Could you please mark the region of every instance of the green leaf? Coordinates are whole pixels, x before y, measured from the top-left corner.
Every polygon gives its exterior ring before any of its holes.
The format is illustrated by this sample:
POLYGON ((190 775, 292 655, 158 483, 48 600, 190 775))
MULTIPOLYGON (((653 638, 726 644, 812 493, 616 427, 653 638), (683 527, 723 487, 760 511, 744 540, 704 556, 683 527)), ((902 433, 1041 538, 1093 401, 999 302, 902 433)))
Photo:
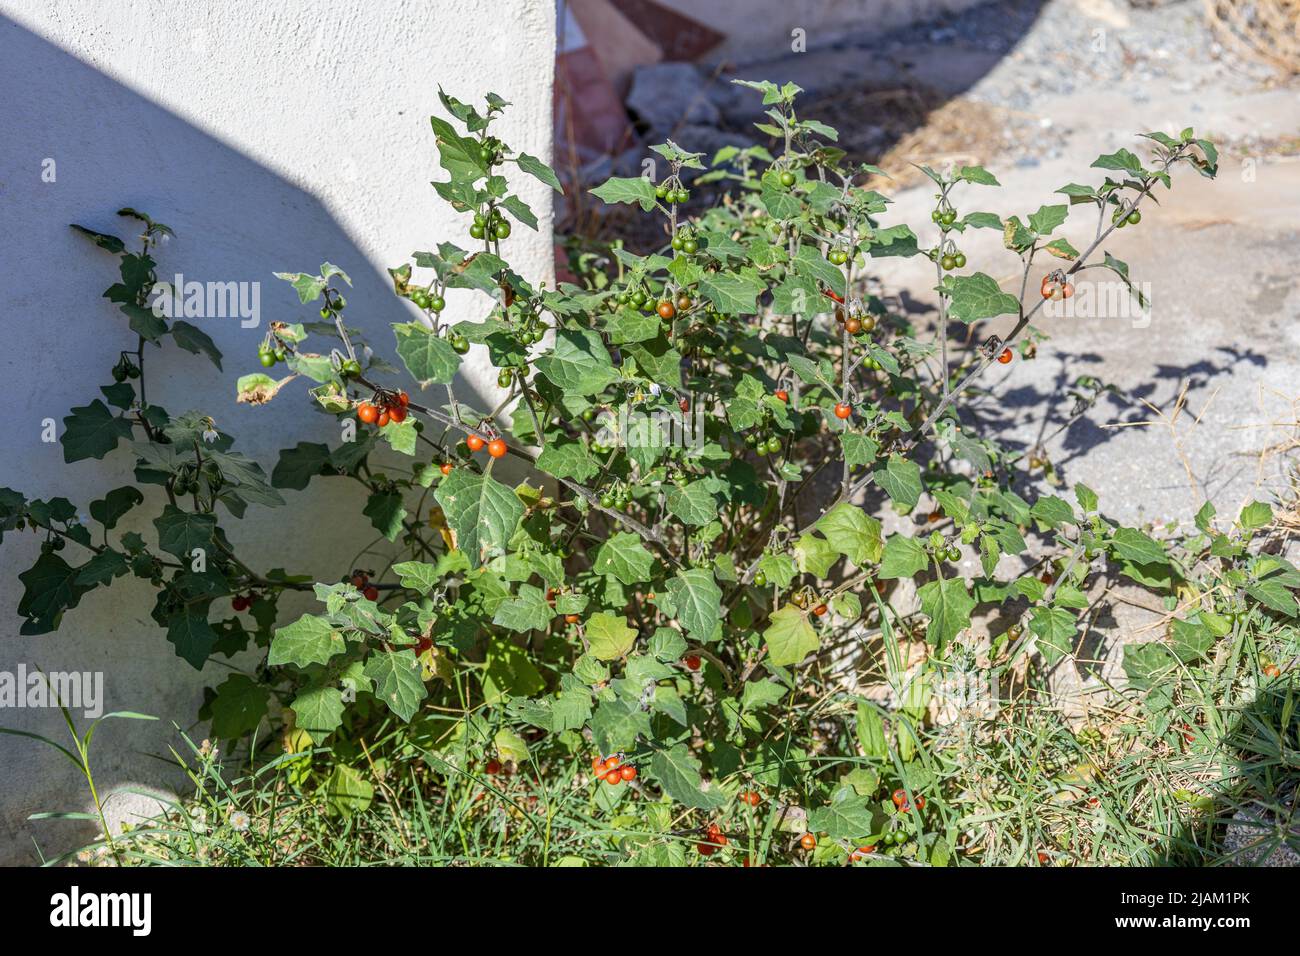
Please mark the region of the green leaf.
POLYGON ((717 518, 717 505, 716 500, 703 481, 694 481, 684 487, 671 486, 667 491, 666 500, 667 510, 688 525, 694 527, 702 527, 717 518))
POLYGON ((602 545, 597 553, 593 567, 597 573, 617 578, 621 583, 628 586, 650 581, 653 558, 640 542, 639 536, 626 532, 617 532, 602 545))
POLYGON ((196 669, 201 669, 217 643, 219 637, 207 620, 206 613, 193 608, 188 609, 171 617, 168 622, 167 640, 173 644, 178 655, 196 669))
POLYGON ((78 583, 79 569, 73 568, 57 554, 47 553, 40 555, 33 566, 17 576, 26 588, 17 608, 19 614, 28 619, 20 633, 27 634, 47 633, 57 628, 63 612, 76 606, 89 587, 78 583))
POLYGON ((296 621, 276 630, 270 646, 268 662, 271 666, 291 664, 304 668, 312 664, 325 664, 335 655, 345 650, 346 644, 341 633, 325 618, 306 613, 296 621))
POLYGON ((926 632, 927 641, 940 649, 961 631, 970 625, 970 615, 976 603, 969 593, 965 581, 960 578, 941 579, 922 585, 918 592, 922 610, 929 619, 926 632))
POLYGON ((89 513, 92 518, 102 524, 105 530, 111 530, 116 527, 118 520, 133 508, 144 502, 143 494, 133 486, 124 486, 109 492, 103 499, 93 500, 89 506, 89 513))
POLYGON ((705 810, 717 808, 725 804, 725 795, 715 787, 704 791, 700 771, 700 764, 684 743, 678 743, 670 749, 656 751, 651 760, 649 769, 651 778, 658 783, 664 793, 678 803, 688 807, 705 810))
POLYGON ((396 716, 405 721, 410 721, 427 695, 427 690, 421 678, 421 666, 413 650, 405 649, 401 651, 372 653, 364 666, 364 675, 375 683, 375 695, 383 701, 396 716))
POLYGON ((295 718, 295 726, 305 731, 314 743, 320 744, 341 726, 345 707, 342 692, 339 687, 332 685, 321 685, 304 689, 296 696, 291 705, 295 718))
POLYGON ((392 571, 397 574, 403 587, 409 588, 417 591, 423 595, 427 595, 443 579, 443 573, 437 566, 418 561, 408 561, 392 565, 392 571))
POLYGON ((1138 157, 1126 149, 1121 148, 1117 152, 1101 156, 1091 164, 1092 168, 1107 169, 1135 173, 1140 173, 1142 169, 1141 163, 1138 157))
POLYGON ((825 536, 830 545, 860 568, 879 560, 882 553, 881 524, 878 520, 866 514, 864 510, 847 502, 840 502, 817 521, 815 528, 825 536))
POLYGON ((397 341, 397 352, 414 378, 422 384, 451 384, 460 366, 461 358, 447 340, 422 324, 412 322, 392 325, 397 341))
POLYGON ((1168 560, 1164 547, 1145 534, 1135 529, 1120 527, 1114 534, 1112 540, 1112 548, 1119 558, 1139 564, 1167 564, 1168 560))
POLYGON ((656 206, 655 185, 648 179, 641 176, 627 178, 611 178, 601 185, 591 190, 591 194, 608 204, 625 203, 635 203, 640 205, 643 210, 649 211, 656 206))
POLYGON ((404 506, 402 494, 397 491, 371 494, 361 512, 370 519, 372 526, 390 541, 394 541, 402 533, 407 512, 404 506))
POLYGON ((884 579, 910 578, 927 568, 929 561, 928 556, 922 544, 915 539, 899 534, 894 534, 887 539, 884 546, 882 563, 877 577, 884 579))
POLYGON ((711 640, 722 616, 721 602, 722 594, 711 571, 699 567, 681 572, 666 583, 666 589, 676 609, 677 618, 691 636, 702 642, 711 640))
POLYGON ((336 763, 331 774, 322 786, 321 790, 330 809, 336 814, 347 817, 357 813, 363 813, 370 807, 374 793, 374 786, 363 777, 359 771, 342 763, 336 763))
POLYGON ((521 633, 533 630, 546 630, 554 614, 546 599, 545 592, 533 585, 523 584, 514 598, 500 604, 493 619, 493 624, 521 633))
POLYGON ((209 335, 192 324, 176 319, 172 324, 170 331, 176 344, 181 348, 193 354, 205 354, 218 369, 222 369, 221 360, 222 354, 209 335))
POLYGON ((466 468, 456 468, 438 484, 434 497, 444 512, 448 525, 455 535, 456 547, 467 554, 473 567, 481 565, 494 553, 503 552, 524 513, 525 508, 513 491, 488 475, 474 475, 466 468))
POLYGON ((563 391, 585 396, 594 395, 619 379, 619 375, 610 362, 609 355, 597 332, 590 330, 563 329, 557 334, 553 351, 537 360, 536 366, 541 373, 563 391))
POLYGON ((635 644, 637 631, 628 626, 624 618, 605 611, 601 611, 589 617, 585 625, 585 636, 589 644, 589 653, 594 657, 603 661, 619 659, 627 655, 635 644))
POLYGON ((153 523, 157 531, 160 548, 168 553, 188 562, 194 549, 200 549, 206 552, 211 548, 217 524, 215 516, 210 514, 195 514, 182 511, 169 503, 153 523))
POLYGON ((1270 506, 1261 502, 1253 501, 1241 509, 1239 520, 1242 528, 1248 531, 1254 531, 1268 526, 1273 521, 1273 513, 1270 506))
POLYGON ((65 462, 71 463, 89 458, 100 459, 115 449, 121 440, 132 438, 132 424, 124 418, 118 417, 98 398, 88 405, 72 408, 70 414, 63 419, 64 431, 61 437, 65 462))
POLYGON ((1074 615, 1065 609, 1040 607, 1033 610, 1029 625, 1030 630, 1038 637, 1038 647, 1048 664, 1053 664, 1067 654, 1073 653, 1073 638, 1077 631, 1074 615))
POLYGON ((818 635, 809 622, 807 613, 791 605, 786 605, 771 614, 769 626, 763 635, 768 647, 770 662, 777 666, 789 666, 797 664, 820 646, 818 635))
POLYGON ((852 840, 872 834, 876 830, 875 815, 863 800, 850 798, 825 807, 814 808, 808 815, 808 830, 815 832, 825 832, 832 840, 852 840))
POLYGON ((271 483, 274 487, 302 490, 307 487, 311 478, 320 475, 325 467, 331 463, 331 452, 325 444, 310 442, 299 442, 293 449, 286 448, 280 451, 279 459, 271 474, 271 483))
POLYGON ((949 315, 958 321, 968 323, 1005 314, 1018 314, 1020 305, 1016 297, 1002 291, 995 279, 983 273, 976 273, 969 276, 953 276, 949 284, 951 295, 949 315))
POLYGON ((963 166, 956 173, 956 178, 972 184, 995 186, 1001 185, 995 176, 980 166, 963 166))
POLYGON ((756 298, 766 290, 766 284, 754 273, 748 272, 743 274, 731 273, 721 273, 711 274, 700 282, 700 292, 712 302, 718 311, 725 314, 745 315, 754 313, 756 309, 756 298))
POLYGON ((1044 205, 1028 217, 1028 226, 1041 237, 1047 237, 1067 219, 1069 210, 1069 205, 1044 205))
POLYGON ((793 549, 796 562, 800 571, 813 574, 816 578, 825 578, 831 567, 839 559, 839 552, 834 549, 827 540, 818 535, 806 533, 797 540, 793 549))
POLYGON ((211 732, 214 737, 223 740, 235 740, 256 729, 268 712, 269 690, 244 674, 232 674, 214 690, 216 695, 211 704, 212 721, 211 732))
POLYGON ((915 462, 895 454, 890 456, 886 463, 878 464, 874 471, 877 482, 890 497, 896 510, 901 514, 911 511, 918 503, 923 489, 919 467, 915 462))
POLYGON ((557 192, 563 192, 559 179, 551 167, 541 160, 526 153, 520 152, 514 160, 521 170, 531 175, 551 187, 557 192))
POLYGON ((91 587, 107 582, 128 572, 130 567, 125 555, 111 549, 105 549, 97 554, 81 567, 76 578, 76 585, 91 587))

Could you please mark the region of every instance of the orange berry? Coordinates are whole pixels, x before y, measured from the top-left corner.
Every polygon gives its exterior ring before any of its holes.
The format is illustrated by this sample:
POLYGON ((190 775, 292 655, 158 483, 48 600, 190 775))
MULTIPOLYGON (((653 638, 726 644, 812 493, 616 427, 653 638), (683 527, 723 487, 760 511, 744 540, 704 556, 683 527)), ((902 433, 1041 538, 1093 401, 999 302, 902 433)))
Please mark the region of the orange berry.
POLYGON ((491 441, 488 445, 488 451, 490 456, 494 458, 502 458, 507 452, 507 446, 503 439, 498 438, 491 441))
POLYGON ((388 410, 384 410, 379 413, 375 423, 380 428, 385 427, 389 422, 391 418, 390 414, 388 410))
POLYGON ((1008 347, 1003 349, 1001 353, 997 356, 997 361, 1002 364, 1007 364, 1011 362, 1013 358, 1013 351, 1008 347))
POLYGON ((806 832, 802 836, 799 841, 802 848, 807 851, 812 851, 817 846, 817 838, 811 833, 806 832))
POLYGON ((825 615, 828 609, 826 604, 819 604, 813 608, 814 615, 820 617, 825 615))
POLYGON ((360 421, 367 424, 373 424, 379 416, 379 410, 375 406, 368 402, 362 402, 357 407, 357 416, 360 421))
POLYGON ((834 413, 837 418, 846 419, 850 417, 852 413, 852 409, 851 406, 845 403, 837 403, 834 407, 834 413))
POLYGON ((440 470, 441 474, 445 476, 450 474, 453 469, 453 465, 450 463, 444 463, 440 465, 440 470))
POLYGON ((472 434, 467 437, 466 441, 467 445, 471 451, 476 452, 482 449, 485 445, 485 441, 482 437, 472 434))
POLYGON ((660 317, 665 320, 673 318, 676 314, 676 308, 671 301, 665 300, 658 303, 657 311, 660 317))
POLYGON ((1266 677, 1273 678, 1279 677, 1281 672, 1279 667, 1275 664, 1267 664, 1263 670, 1266 677))
POLYGON ((620 784, 622 780, 621 772, 617 769, 612 769, 605 775, 604 779, 607 784, 612 786, 620 784))
POLYGON ((637 771, 636 768, 630 765, 624 765, 619 769, 619 773, 623 781, 631 781, 635 779, 637 775, 637 771))
POLYGON ((605 759, 603 766, 606 771, 610 771, 619 767, 621 763, 620 759, 616 756, 610 756, 605 759))
POLYGON ((775 397, 782 402, 789 402, 789 396, 787 391, 783 389, 779 389, 774 392, 775 397))

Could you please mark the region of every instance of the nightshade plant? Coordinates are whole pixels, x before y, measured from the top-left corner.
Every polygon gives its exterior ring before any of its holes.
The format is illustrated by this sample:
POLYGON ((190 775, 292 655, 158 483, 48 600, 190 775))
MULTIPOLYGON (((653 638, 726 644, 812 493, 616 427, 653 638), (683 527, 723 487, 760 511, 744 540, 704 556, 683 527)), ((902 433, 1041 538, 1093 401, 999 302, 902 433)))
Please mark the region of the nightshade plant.
MULTIPOLYGON (((320 317, 271 325, 258 351, 264 370, 238 379, 238 401, 264 405, 310 379, 309 397, 346 426, 338 446, 305 441, 283 451, 269 477, 200 411, 171 415, 145 394, 145 347, 171 340, 221 366, 222 356, 201 329, 152 312, 156 242, 170 230, 146 217, 138 251, 114 236, 80 230, 120 260, 121 279, 106 292, 137 335, 99 397, 66 417, 61 441, 69 464, 123 450, 137 457, 136 482, 89 504, 90 528, 71 503, 0 491, 2 529, 42 535, 39 560, 23 575, 23 634, 47 633, 90 590, 131 574, 157 587, 153 617, 190 665, 257 649, 256 667, 218 683, 203 709, 217 739, 245 737, 282 701, 286 747, 304 756, 296 779, 351 815, 375 797, 361 738, 399 726, 397 748, 445 775, 528 764, 540 775, 579 765, 597 807, 635 832, 615 851, 651 863, 681 862, 688 847, 707 857, 730 845, 721 820, 737 805, 772 808, 757 850, 766 858, 860 859, 875 849, 941 863, 955 850, 952 818, 915 748, 935 673, 972 648, 971 613, 1006 603, 1009 619, 984 653, 992 669, 1031 656, 1049 666, 1073 652, 1087 578, 1107 567, 1173 595, 1211 547, 1267 613, 1295 617, 1298 573, 1278 557, 1252 558, 1243 545, 1270 517, 1256 504, 1226 533, 1201 512, 1202 552, 1174 551, 1143 531, 1106 521, 1090 488, 1028 500, 1012 490, 1022 460, 961 422, 958 405, 992 363, 1030 357, 1046 330, 1033 324, 1046 302, 1070 296, 1082 269, 1106 270, 1129 287, 1129 266, 1103 250, 1112 230, 1139 223, 1139 206, 1185 166, 1212 178, 1217 151, 1190 131, 1148 134, 1151 159, 1123 149, 1095 160, 1101 184, 1063 186, 1062 201, 1009 220, 978 209, 996 177, 979 166, 923 170, 936 189, 932 221, 920 230, 890 219, 887 197, 858 185, 874 167, 845 168, 834 129, 796 114, 797 86, 748 82, 768 107, 760 128, 778 147, 724 148, 710 163, 671 142, 654 147, 663 175, 608 180, 593 195, 663 222, 661 247, 643 256, 618 246, 573 258, 580 284, 535 287, 504 258, 513 223, 538 226, 504 173, 531 175, 559 191, 554 171, 489 134, 507 104, 490 94, 484 112, 440 93, 450 119, 431 118, 444 180, 433 187, 466 220, 467 249, 445 242, 391 271, 394 293, 419 307, 421 319, 394 325, 397 355, 416 384, 404 384, 347 323, 347 274, 327 263, 314 273, 278 273, 320 317), (316 482, 345 480, 364 488, 363 512, 398 557, 381 571, 340 566, 338 580, 318 583, 233 553, 221 523, 316 482), (934 263, 938 332, 925 336, 866 287, 873 259, 927 255, 934 263), (1019 295, 967 264, 960 240, 973 229, 995 229, 1020 267, 1019 295), (501 401, 487 412, 461 401, 452 384, 469 347, 498 370, 501 401), (848 652, 896 689, 897 709, 869 702, 822 665, 848 652), (277 621, 277 600, 288 590, 314 591, 320 608, 292 622, 277 621), (448 316, 447 290, 476 290, 490 298, 479 314, 448 316), (1093 239, 1081 252, 1058 232, 1072 214, 1096 217, 1093 239), (131 511, 148 506, 155 534, 112 534, 131 511), (884 534, 876 509, 891 508, 925 530, 884 534), (717 199, 688 215, 687 171, 717 199), (953 324, 981 327, 975 348, 954 352, 953 324), (918 608, 890 603, 900 579, 915 579, 918 608), (1027 554, 1037 550, 1015 577, 997 577, 1000 558, 1027 554), (926 663, 906 674, 902 647, 925 644, 926 663), (961 557, 979 560, 974 581, 956 572, 961 557), (687 441, 658 441, 665 420, 687 441)), ((1170 659, 1143 661, 1144 680, 1185 653, 1204 654, 1232 620, 1209 606, 1187 609, 1170 659)))

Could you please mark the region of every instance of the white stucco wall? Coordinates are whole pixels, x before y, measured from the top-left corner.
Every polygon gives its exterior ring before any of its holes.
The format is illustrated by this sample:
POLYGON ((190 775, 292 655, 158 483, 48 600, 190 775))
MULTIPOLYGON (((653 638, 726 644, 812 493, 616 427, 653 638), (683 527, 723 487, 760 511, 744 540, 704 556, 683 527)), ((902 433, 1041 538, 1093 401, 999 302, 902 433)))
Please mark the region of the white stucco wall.
MULTIPOLYGON (((382 354, 394 355, 390 323, 415 316, 394 297, 384 270, 445 239, 468 245, 466 217, 453 215, 427 184, 441 178, 428 121, 439 85, 462 100, 476 103, 489 88, 513 103, 500 133, 514 148, 549 157, 555 12, 552 0, 225 0, 215 3, 0 0, 0 201, 7 235, 0 245, 0 311, 7 335, 0 366, 9 399, 0 410, 0 483, 41 497, 66 496, 84 509, 91 499, 130 481, 133 457, 122 449, 101 462, 63 463, 61 445, 41 442, 40 422, 97 398, 119 349, 135 346, 123 316, 100 293, 115 280, 116 260, 70 231, 71 221, 127 237, 132 229, 113 212, 124 204, 147 211, 179 234, 159 253, 161 273, 208 281, 261 281, 262 328, 244 329, 233 319, 198 321, 225 353, 225 372, 169 344, 148 354, 150 399, 175 414, 197 407, 213 415, 269 473, 281 445, 338 439, 331 418, 314 413, 298 387, 261 410, 234 404, 235 377, 258 369, 255 352, 268 320, 316 318, 271 271, 313 271, 325 259, 350 272, 349 323, 361 325, 382 354), (41 180, 46 159, 55 160, 55 182, 41 180)), ((87 595, 54 635, 17 637, 18 574, 36 559, 35 536, 16 534, 0 545, 0 671, 28 667, 105 672, 106 708, 152 712, 160 723, 110 722, 96 736, 93 757, 100 788, 164 781, 165 767, 150 757, 178 741, 169 721, 192 722, 205 684, 218 684, 227 671, 214 661, 200 675, 178 658, 148 615, 154 594, 130 578, 87 595)), ((274 512, 253 506, 245 520, 221 519, 231 538, 264 568, 281 566, 334 579, 370 531, 357 486, 318 481, 274 512)), ((63 758, 30 740, 0 735, 0 863, 35 860, 33 838, 48 851, 77 844, 89 833, 65 822, 27 823, 32 812, 86 809, 85 788, 63 758)), ((503 247, 516 269, 535 282, 552 277, 550 191, 532 178, 510 174, 542 222, 539 234, 519 226, 503 247)), ((0 725, 64 738, 58 711, 0 710, 0 725)), ((462 292, 449 298, 450 312, 476 317, 487 301, 462 292)))
POLYGON ((659 0, 666 6, 677 10, 726 36, 726 40, 707 54, 708 61, 744 64, 780 57, 791 52, 792 30, 803 29, 807 50, 812 51, 844 36, 892 30, 920 20, 966 9, 986 0, 711 0, 704 4, 691 0, 659 0))

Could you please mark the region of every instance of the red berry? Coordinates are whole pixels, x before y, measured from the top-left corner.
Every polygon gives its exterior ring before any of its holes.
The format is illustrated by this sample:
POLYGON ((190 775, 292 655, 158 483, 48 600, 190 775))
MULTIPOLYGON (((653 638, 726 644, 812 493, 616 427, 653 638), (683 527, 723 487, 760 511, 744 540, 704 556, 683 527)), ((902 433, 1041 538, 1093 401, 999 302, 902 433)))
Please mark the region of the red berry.
POLYGON ((671 301, 665 300, 659 303, 657 307, 657 311, 660 317, 665 320, 674 318, 676 314, 676 308, 671 301))
POLYGON ((580 619, 579 615, 575 614, 565 614, 565 620, 566 624, 577 624, 580 619))
POLYGON ((696 849, 699 854, 703 856, 710 856, 718 849, 712 844, 704 842, 696 843, 696 849))
POLYGON ((242 595, 236 595, 232 601, 232 606, 235 611, 240 612, 246 609, 250 603, 249 599, 242 595))
POLYGON ((450 463, 444 463, 440 465, 440 470, 441 474, 445 476, 450 474, 453 469, 453 465, 450 463))
POLYGON ((467 445, 471 451, 476 452, 482 449, 486 443, 483 438, 475 434, 472 434, 467 437, 466 442, 467 445))
POLYGON ((806 832, 802 836, 799 841, 802 848, 807 851, 812 851, 817 846, 817 838, 811 833, 806 832))
POLYGON ((698 671, 701 665, 701 658, 697 655, 689 655, 683 659, 688 669, 694 671, 698 671))
POLYGON ((789 396, 787 391, 783 389, 779 389, 774 392, 775 397, 782 402, 789 402, 789 396))
POLYGON ((997 361, 1002 364, 1009 364, 1013 358, 1013 352, 1008 346, 997 356, 997 361))
POLYGON ((360 421, 367 424, 371 424, 375 423, 379 415, 379 411, 377 407, 367 402, 362 402, 357 407, 357 414, 360 421))
POLYGON ((375 423, 380 429, 384 427, 391 421, 391 416, 388 410, 384 410, 379 412, 378 416, 375 423))
POLYGON ((897 807, 907 802, 906 791, 902 787, 894 791, 892 795, 892 800, 897 807))
POLYGON ((351 582, 353 586, 359 589, 364 588, 368 581, 368 575, 362 572, 356 571, 351 577, 351 582))
POLYGON ((365 598, 371 601, 376 601, 379 596, 379 591, 375 586, 371 585, 366 587, 363 592, 365 598))
POLYGON ((1037 859, 1039 864, 1044 866, 1049 864, 1050 858, 1048 854, 1040 850, 1037 854, 1037 859))
POLYGON ((604 758, 599 755, 592 758, 592 767, 593 771, 599 772, 603 770, 604 758))
POLYGON ((400 424, 407 418, 407 411, 405 407, 400 405, 389 407, 388 412, 389 417, 392 422, 400 424))
POLYGON ((1275 664, 1269 664, 1264 667, 1263 672, 1266 677, 1273 678, 1279 677, 1281 672, 1279 667, 1275 664))
POLYGON ((689 411, 690 404, 688 398, 682 398, 679 402, 679 407, 682 412, 686 412, 689 411))
POLYGON ((398 392, 398 402, 403 408, 409 405, 409 395, 404 391, 398 392))
POLYGON ((604 770, 608 772, 619 767, 621 762, 617 756, 610 756, 605 759, 603 766, 604 770))
POLYGON ((507 446, 503 439, 498 438, 491 441, 488 445, 488 451, 490 456, 494 458, 502 458, 507 452, 507 446))
POLYGON ((485 768, 486 772, 491 775, 495 775, 501 772, 502 766, 500 762, 496 759, 492 759, 487 762, 485 768))
POLYGON ((612 769, 604 777, 605 782, 611 786, 620 784, 622 781, 622 776, 619 769, 612 769))
POLYGON ((851 406, 845 403, 837 403, 834 408, 834 413, 837 418, 846 419, 850 417, 852 413, 852 409, 851 406))
POLYGON ((637 775, 637 772, 636 768, 630 765, 624 765, 619 769, 619 773, 623 781, 630 781, 635 779, 637 775))
POLYGON ((814 615, 820 617, 825 615, 828 609, 826 604, 819 604, 813 608, 814 615))

